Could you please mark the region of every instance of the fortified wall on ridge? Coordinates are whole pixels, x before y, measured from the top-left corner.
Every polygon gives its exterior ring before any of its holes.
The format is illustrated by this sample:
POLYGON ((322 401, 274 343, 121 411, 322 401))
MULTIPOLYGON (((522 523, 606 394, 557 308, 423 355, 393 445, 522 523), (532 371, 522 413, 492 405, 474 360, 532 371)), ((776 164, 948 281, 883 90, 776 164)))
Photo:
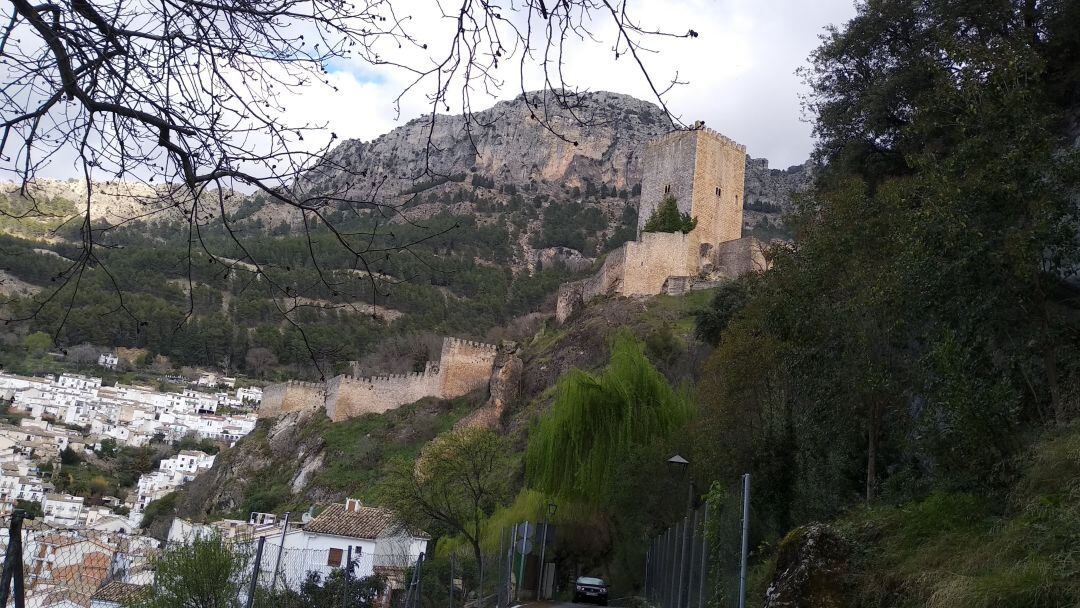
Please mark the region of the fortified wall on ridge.
POLYGON ((594 298, 612 294, 633 295, 679 294, 689 290, 706 288, 748 272, 764 270, 767 265, 761 244, 752 237, 742 237, 744 176, 746 159, 745 147, 698 122, 693 128, 670 132, 651 141, 646 147, 638 218, 638 238, 609 253, 601 269, 593 277, 560 286, 557 302, 556 319, 561 324, 575 311, 594 298), (642 232, 646 223, 667 196, 674 197, 679 210, 697 219, 697 226, 688 233, 642 232))
POLYGON ((336 422, 368 413, 381 413, 429 397, 452 399, 487 385, 491 376, 498 348, 493 345, 448 337, 443 340, 439 361, 427 363, 423 372, 366 377, 339 375, 323 383, 289 382, 270 385, 264 389, 264 396, 258 412, 260 418, 275 417, 292 411, 311 410, 324 407, 329 418, 336 422))

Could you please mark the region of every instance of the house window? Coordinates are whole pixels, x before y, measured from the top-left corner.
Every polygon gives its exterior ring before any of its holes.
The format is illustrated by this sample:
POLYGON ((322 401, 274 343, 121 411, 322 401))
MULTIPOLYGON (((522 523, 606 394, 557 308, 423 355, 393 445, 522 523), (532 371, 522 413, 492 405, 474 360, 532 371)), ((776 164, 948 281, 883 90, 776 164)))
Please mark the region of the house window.
POLYGON ((338 548, 330 548, 328 556, 327 565, 333 567, 340 567, 342 562, 343 550, 338 548))
POLYGON ((354 559, 358 559, 362 554, 362 546, 355 546, 353 552, 353 557, 354 559))

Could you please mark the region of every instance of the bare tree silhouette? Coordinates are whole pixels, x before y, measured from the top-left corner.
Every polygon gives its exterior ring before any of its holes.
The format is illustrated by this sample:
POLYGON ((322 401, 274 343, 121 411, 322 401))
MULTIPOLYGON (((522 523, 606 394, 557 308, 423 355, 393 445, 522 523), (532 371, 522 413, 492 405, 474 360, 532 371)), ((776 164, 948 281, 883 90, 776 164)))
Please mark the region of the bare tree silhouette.
MULTIPOLYGON (((533 118, 556 136, 565 138, 550 118, 557 112, 575 114, 581 90, 566 79, 564 68, 574 60, 567 44, 575 40, 601 44, 592 34, 598 27, 614 25, 613 57, 631 56, 665 112, 664 95, 677 80, 658 86, 644 67, 648 40, 660 37, 695 37, 697 32, 670 33, 643 26, 631 17, 625 0, 470 0, 405 3, 399 0, 74 0, 10 0, 1 18, 7 24, 0 34, 0 171, 17 177, 22 196, 34 201, 32 185, 39 171, 51 161, 73 151, 86 189, 85 206, 74 222, 80 222, 81 251, 32 310, 15 320, 30 318, 53 299, 70 303, 88 267, 108 273, 97 254, 109 245, 105 234, 118 226, 92 223, 91 198, 106 181, 143 182, 156 191, 127 222, 169 213, 185 222, 191 253, 199 250, 225 271, 250 273, 278 304, 281 314, 292 322, 291 312, 304 305, 295 289, 276 281, 246 245, 250 238, 229 216, 240 198, 253 194, 298 212, 304 234, 326 231, 355 258, 354 268, 377 294, 397 279, 382 276, 372 262, 387 253, 406 251, 417 243, 375 238, 380 225, 404 219, 397 193, 383 193, 380 175, 351 174, 326 154, 338 139, 324 124, 286 114, 282 97, 310 86, 332 86, 327 71, 336 62, 348 61, 407 74, 410 79, 395 104, 412 91, 423 91, 432 108, 427 116, 428 150, 440 110, 462 109, 467 133, 486 126, 473 119, 472 95, 497 93, 506 85, 498 73, 499 64, 515 61, 523 94, 527 82, 543 82, 542 93, 524 96, 533 118), (411 30, 419 11, 434 11, 452 25, 443 39, 425 40, 411 30), (339 210, 380 218, 368 235, 345 232, 328 215, 339 210), (203 233, 210 223, 225 231, 238 253, 228 258, 206 246, 203 233), (331 190, 309 187, 302 177, 316 170, 344 173, 331 190)), ((349 288, 346 281, 323 270, 312 247, 311 262, 324 286, 335 293, 349 288)), ((116 280, 109 274, 118 296, 118 311, 131 315, 116 280)), ((438 176, 439 170, 427 163, 418 181, 438 176)), ((188 294, 194 292, 188 255, 188 294)), ((34 204, 21 215, 42 213, 34 204)))

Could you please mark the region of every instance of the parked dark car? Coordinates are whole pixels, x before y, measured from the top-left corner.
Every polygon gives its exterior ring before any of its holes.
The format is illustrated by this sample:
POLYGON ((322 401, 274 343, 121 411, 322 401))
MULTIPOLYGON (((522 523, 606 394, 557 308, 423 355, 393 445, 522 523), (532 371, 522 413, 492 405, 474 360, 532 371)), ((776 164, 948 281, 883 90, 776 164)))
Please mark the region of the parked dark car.
POLYGON ((588 602, 606 606, 608 602, 608 591, 607 584, 602 579, 593 577, 580 577, 575 581, 574 598, 574 603, 583 603, 588 602))

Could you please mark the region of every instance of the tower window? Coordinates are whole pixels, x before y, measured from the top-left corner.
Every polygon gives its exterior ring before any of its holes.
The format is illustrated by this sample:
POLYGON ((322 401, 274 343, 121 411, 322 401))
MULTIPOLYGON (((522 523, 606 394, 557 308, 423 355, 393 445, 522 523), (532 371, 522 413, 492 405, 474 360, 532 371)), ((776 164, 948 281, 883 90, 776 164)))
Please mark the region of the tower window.
POLYGON ((665 185, 664 192, 666 194, 670 193, 671 187, 670 183, 669 185, 665 185))
POLYGON ((715 193, 717 197, 721 196, 721 189, 720 187, 716 187, 715 189, 715 193))

